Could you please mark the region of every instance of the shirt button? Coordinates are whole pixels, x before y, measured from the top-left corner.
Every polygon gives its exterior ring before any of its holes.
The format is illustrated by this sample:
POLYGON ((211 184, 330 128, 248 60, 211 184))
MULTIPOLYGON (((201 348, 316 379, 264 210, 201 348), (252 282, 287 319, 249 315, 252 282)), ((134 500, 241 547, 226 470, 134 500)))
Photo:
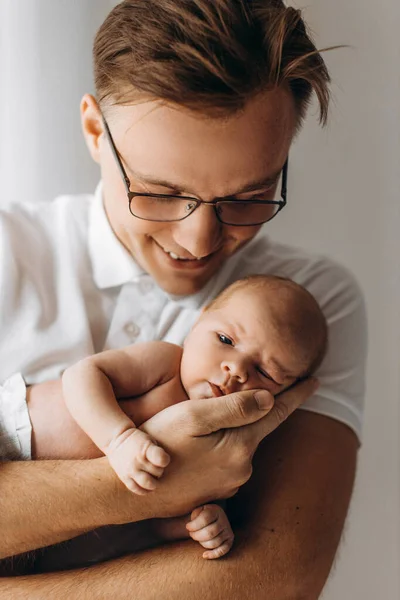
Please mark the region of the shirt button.
POLYGON ((139 287, 140 291, 144 294, 148 293, 152 290, 154 285, 152 281, 150 279, 146 278, 144 279, 142 279, 139 283, 139 287))
POLYGON ((134 341, 138 336, 140 332, 140 328, 137 324, 133 322, 129 322, 124 326, 124 330, 127 334, 131 341, 134 341))

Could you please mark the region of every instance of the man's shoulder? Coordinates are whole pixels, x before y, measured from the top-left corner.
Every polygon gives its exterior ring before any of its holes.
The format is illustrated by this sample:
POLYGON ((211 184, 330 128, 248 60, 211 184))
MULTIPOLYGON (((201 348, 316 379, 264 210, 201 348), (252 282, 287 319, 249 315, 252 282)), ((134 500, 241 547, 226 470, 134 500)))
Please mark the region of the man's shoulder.
POLYGON ((28 203, 17 203, 9 204, 1 208, 0 213, 0 255, 0 261, 12 257, 17 261, 20 254, 42 252, 49 249, 61 239, 65 239, 71 229, 78 230, 87 229, 89 208, 93 200, 93 195, 65 195, 57 197, 52 202, 28 203))
POLYGON ((0 286, 3 291, 0 304, 4 313, 11 310, 14 314, 18 305, 27 306, 26 298, 31 297, 31 303, 42 302, 43 290, 55 292, 57 279, 60 273, 59 264, 69 272, 67 265, 76 262, 76 256, 81 256, 81 262, 85 260, 86 253, 89 207, 92 197, 86 196, 60 196, 51 202, 34 204, 22 203, 8 205, 0 210, 0 286))
POLYGON ((10 203, 2 205, 0 209, 0 222, 2 227, 13 226, 19 226, 22 228, 30 223, 43 223, 52 226, 56 220, 63 216, 71 215, 71 218, 77 218, 86 216, 90 206, 94 199, 94 194, 66 195, 57 196, 53 201, 10 203))
POLYGON ((261 237, 244 252, 237 265, 236 278, 252 274, 270 274, 290 278, 307 289, 317 300, 326 318, 329 329, 328 351, 322 364, 317 373, 320 383, 319 391, 301 407, 334 418, 346 424, 356 432, 357 436, 361 436, 363 406, 365 391, 365 374, 367 350, 367 321, 364 297, 357 280, 348 268, 332 259, 325 256, 288 245, 275 242, 261 237))
POLYGON ((245 248, 240 255, 233 271, 230 275, 231 281, 253 274, 262 274, 279 276, 291 279, 309 290, 322 305, 341 303, 359 302, 362 296, 358 283, 352 272, 346 267, 333 259, 326 256, 286 244, 274 241, 261 235, 245 248))

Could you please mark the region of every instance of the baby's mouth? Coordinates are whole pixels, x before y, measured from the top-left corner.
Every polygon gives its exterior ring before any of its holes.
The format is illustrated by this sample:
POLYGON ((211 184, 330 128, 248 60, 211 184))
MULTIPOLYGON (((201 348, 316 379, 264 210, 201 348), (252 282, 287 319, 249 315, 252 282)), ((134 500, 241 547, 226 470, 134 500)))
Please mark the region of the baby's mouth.
POLYGON ((220 387, 217 385, 211 382, 208 382, 211 389, 212 395, 215 397, 220 397, 224 395, 224 394, 220 387))

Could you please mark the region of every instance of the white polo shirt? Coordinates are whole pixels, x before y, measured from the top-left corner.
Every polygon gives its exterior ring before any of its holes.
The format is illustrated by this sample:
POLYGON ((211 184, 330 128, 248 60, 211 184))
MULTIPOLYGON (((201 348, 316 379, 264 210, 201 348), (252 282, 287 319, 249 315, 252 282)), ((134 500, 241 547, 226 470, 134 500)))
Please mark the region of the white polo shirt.
MULTIPOLYGON (((329 324, 329 351, 318 373, 321 384, 318 393, 302 407, 345 422, 360 438, 364 393, 366 350, 366 318, 362 294, 352 275, 345 269, 328 259, 310 254, 298 249, 270 241, 263 233, 259 233, 248 245, 231 257, 201 291, 189 297, 168 296, 137 264, 113 234, 103 207, 100 184, 94 195, 62 196, 51 203, 28 205, 12 205, 0 212, 0 384, 0 396, 9 407, 25 394, 23 382, 33 384, 59 377, 65 368, 86 355, 140 341, 163 340, 181 344, 197 317, 201 308, 233 281, 246 275, 261 273, 288 277, 307 288, 319 302, 329 324)), ((26 438, 30 436, 30 420, 26 417, 19 426, 26 438)))

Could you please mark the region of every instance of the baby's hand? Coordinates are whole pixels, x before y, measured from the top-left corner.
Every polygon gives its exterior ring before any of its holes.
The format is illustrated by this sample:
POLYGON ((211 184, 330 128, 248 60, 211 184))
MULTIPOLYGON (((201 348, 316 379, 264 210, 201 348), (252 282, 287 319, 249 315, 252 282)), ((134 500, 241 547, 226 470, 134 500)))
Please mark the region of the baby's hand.
POLYGON ((230 551, 233 543, 234 536, 228 519, 223 509, 219 506, 215 504, 210 504, 195 509, 191 514, 191 520, 186 526, 190 536, 194 540, 199 542, 204 548, 209 549, 201 555, 207 559, 213 559, 221 557, 230 551))
POLYGON ((163 475, 165 467, 169 464, 170 460, 169 456, 161 447, 156 444, 148 434, 136 428, 132 428, 127 430, 111 443, 106 452, 110 464, 118 476, 128 489, 136 494, 143 495, 155 489, 159 478, 163 475))

